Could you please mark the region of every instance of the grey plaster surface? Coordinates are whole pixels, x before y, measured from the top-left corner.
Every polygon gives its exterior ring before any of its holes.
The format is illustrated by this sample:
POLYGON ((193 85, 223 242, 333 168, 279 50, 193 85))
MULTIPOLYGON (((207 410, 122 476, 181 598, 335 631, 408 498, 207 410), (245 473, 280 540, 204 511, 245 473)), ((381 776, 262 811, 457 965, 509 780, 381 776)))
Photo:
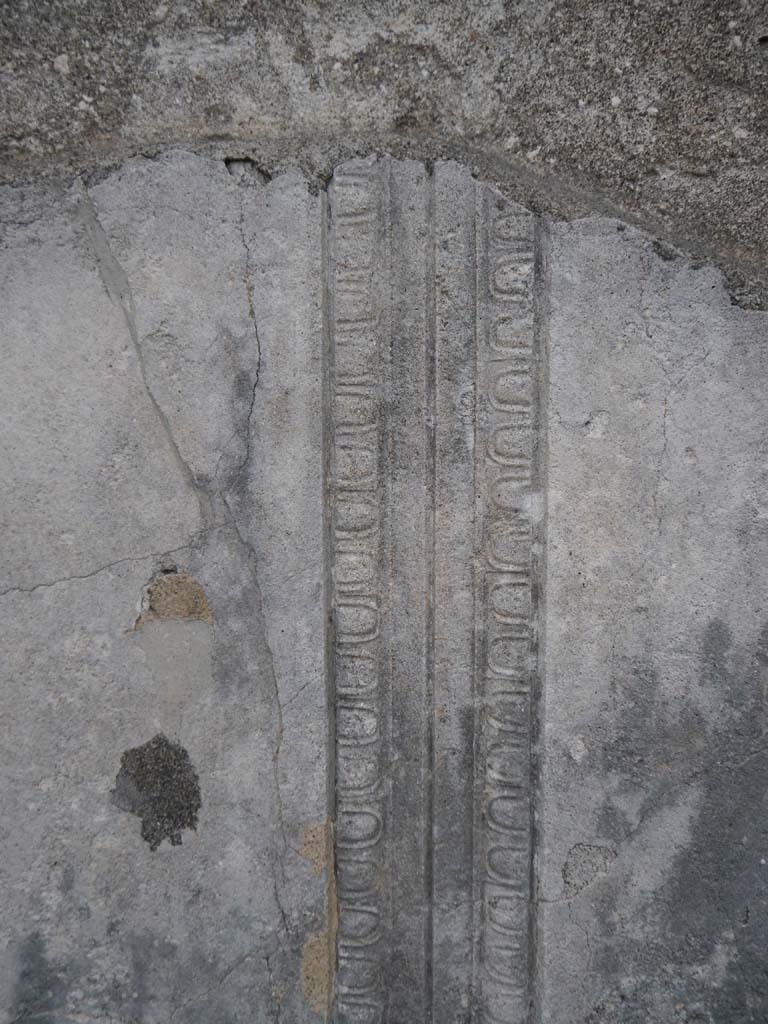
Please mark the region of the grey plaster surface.
POLYGON ((512 1024, 756 1024, 768 1015, 765 791, 768 315, 734 306, 720 270, 605 215, 563 220, 535 213, 456 163, 369 157, 339 165, 327 187, 296 167, 267 180, 253 164, 177 149, 121 163, 106 174, 5 185, 0 194, 2 228, 2 646, 0 1007, 8 1024, 81 1021, 128 1024, 337 1020, 346 1024, 457 1022, 512 1024))
POLYGON ((768 983, 758 953, 766 944, 766 884, 765 603, 768 542, 766 531, 766 317, 732 308, 714 270, 658 257, 649 238, 616 222, 592 218, 552 231, 548 438, 548 528, 541 902, 543 1021, 759 1021, 768 1013, 768 983))
POLYGON ((240 188, 222 165, 179 154, 159 163, 132 163, 89 195, 74 185, 31 206, 11 190, 3 196, 3 219, 15 236, 5 250, 3 291, 4 527, 3 787, 4 803, 2 1006, 7 1019, 186 1020, 306 1019, 308 1011, 301 984, 301 949, 308 936, 325 928, 325 718, 321 547, 322 517, 316 281, 306 267, 319 232, 317 203, 297 176, 257 191, 240 188), (123 754, 160 734, 184 746, 199 777, 202 801, 197 828, 152 852, 140 835, 140 822, 110 799, 123 754), (204 589, 212 620, 160 618, 138 623, 145 586, 156 573, 175 567, 190 574, 204 589), (260 321, 255 324, 251 293, 257 278, 260 321), (301 838, 310 826, 315 847, 301 838))

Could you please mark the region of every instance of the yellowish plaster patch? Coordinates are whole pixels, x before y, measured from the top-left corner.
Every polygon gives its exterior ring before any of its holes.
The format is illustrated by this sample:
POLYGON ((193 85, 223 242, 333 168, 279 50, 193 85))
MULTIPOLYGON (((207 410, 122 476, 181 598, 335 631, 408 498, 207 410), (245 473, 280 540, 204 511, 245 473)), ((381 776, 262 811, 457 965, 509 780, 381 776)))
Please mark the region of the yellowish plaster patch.
POLYGON ((326 1020, 330 1019, 332 1007, 333 983, 336 964, 336 942, 338 915, 333 843, 333 822, 328 821, 306 826, 302 831, 299 850, 310 862, 316 875, 326 871, 326 904, 327 924, 326 928, 308 935, 303 945, 301 967, 301 982, 303 995, 309 1006, 326 1020))
POLYGON ((301 970, 301 982, 304 999, 315 1012, 327 1018, 331 991, 331 960, 329 954, 329 933, 327 929, 307 936, 302 949, 301 970))
POLYGON ((298 853, 310 862, 314 874, 319 875, 333 865, 329 863, 328 836, 329 822, 321 822, 306 825, 302 828, 299 840, 298 853))
POLYGON ((162 571, 154 576, 146 589, 142 605, 142 610, 133 628, 138 629, 146 622, 157 619, 198 620, 213 624, 213 614, 202 586, 190 573, 173 571, 162 571))

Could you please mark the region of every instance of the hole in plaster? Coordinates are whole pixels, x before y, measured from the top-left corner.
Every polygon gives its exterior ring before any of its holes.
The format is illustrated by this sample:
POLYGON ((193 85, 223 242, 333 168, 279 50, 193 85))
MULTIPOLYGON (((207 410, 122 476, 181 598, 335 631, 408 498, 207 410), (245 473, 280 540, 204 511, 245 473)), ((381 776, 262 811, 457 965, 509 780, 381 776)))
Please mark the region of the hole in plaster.
POLYGON ((191 574, 177 569, 175 565, 169 565, 161 569, 151 580, 145 589, 142 601, 141 610, 133 629, 139 629, 146 622, 156 619, 188 619, 204 621, 213 625, 213 614, 202 586, 191 574))
POLYGON ((261 168, 250 158, 241 158, 225 158, 224 162, 228 172, 233 177, 240 183, 250 184, 266 184, 271 181, 272 176, 268 172, 261 168))

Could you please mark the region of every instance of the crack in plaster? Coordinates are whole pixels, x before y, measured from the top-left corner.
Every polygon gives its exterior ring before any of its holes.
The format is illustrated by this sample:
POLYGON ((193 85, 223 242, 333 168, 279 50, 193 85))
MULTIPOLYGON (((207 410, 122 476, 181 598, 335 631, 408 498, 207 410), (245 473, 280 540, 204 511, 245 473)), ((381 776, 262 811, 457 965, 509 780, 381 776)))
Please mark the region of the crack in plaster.
MULTIPOLYGON (((261 373, 262 363, 262 351, 254 300, 254 288, 251 267, 252 256, 245 230, 245 219, 244 200, 241 195, 238 228, 241 242, 244 252, 244 265, 243 282, 246 294, 248 317, 253 327, 253 332, 256 344, 257 361, 256 370, 251 386, 251 397, 245 424, 245 451, 234 475, 236 483, 250 460, 251 450, 251 427, 261 373)), ((214 479, 218 479, 220 465, 225 453, 242 428, 238 428, 232 434, 224 446, 216 464, 214 479)))
MULTIPOLYGON (((103 284, 113 302, 121 308, 138 361, 143 384, 155 411, 158 421, 184 479, 197 499, 205 528, 209 529, 218 524, 213 521, 213 497, 197 479, 192 469, 184 459, 174 436, 170 421, 152 391, 136 324, 134 297, 125 271, 115 257, 90 195, 81 178, 79 182, 81 195, 78 215, 87 232, 103 284)), ((286 937, 290 942, 291 935, 281 893, 286 886, 284 859, 288 849, 282 793, 280 782, 280 757, 284 734, 283 711, 275 668, 274 656, 269 643, 264 607, 257 566, 258 558, 253 545, 245 539, 226 495, 221 488, 213 492, 223 506, 226 520, 246 554, 256 593, 256 615, 267 655, 268 679, 273 693, 277 719, 275 746, 272 756, 276 807, 281 847, 274 855, 273 874, 275 898, 286 937)), ((241 199, 240 232, 246 257, 244 279, 250 321, 253 325, 257 348, 257 365, 246 426, 246 442, 244 454, 235 474, 231 489, 237 486, 251 458, 251 428, 261 370, 261 347, 253 298, 250 249, 245 235, 244 210, 241 199)))
POLYGON ((198 501, 201 517, 205 526, 211 525, 213 516, 210 498, 198 482, 191 468, 185 460, 175 439, 167 416, 157 399, 150 385, 143 351, 139 339, 134 298, 126 272, 113 253, 108 237, 100 221, 93 201, 81 178, 79 182, 81 198, 78 207, 78 216, 87 233, 100 277, 111 300, 122 310, 128 332, 137 358, 141 379, 180 472, 198 501))
POLYGON ((227 523, 213 523, 196 532, 186 544, 169 549, 132 556, 123 557, 100 566, 83 574, 75 574, 35 584, 30 587, 12 586, 0 592, 0 598, 13 594, 30 594, 40 590, 71 582, 83 581, 94 577, 118 565, 149 560, 160 560, 170 555, 176 554, 192 547, 204 536, 216 529, 225 527, 227 523))

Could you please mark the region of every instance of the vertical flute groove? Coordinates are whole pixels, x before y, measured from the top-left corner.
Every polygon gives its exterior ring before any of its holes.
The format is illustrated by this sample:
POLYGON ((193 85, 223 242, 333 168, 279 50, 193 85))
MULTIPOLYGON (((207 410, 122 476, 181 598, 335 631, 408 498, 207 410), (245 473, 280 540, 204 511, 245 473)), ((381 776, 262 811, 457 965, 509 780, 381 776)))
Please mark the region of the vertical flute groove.
MULTIPOLYGON (((323 590, 324 652, 326 690, 328 753, 327 802, 329 822, 336 823, 336 695, 334 661, 334 634, 332 566, 332 514, 331 456, 332 436, 331 409, 331 382, 333 378, 333 335, 332 330, 331 255, 329 245, 329 227, 330 207, 327 192, 321 194, 321 316, 323 353, 322 370, 323 534, 323 590)), ((330 925, 337 917, 336 907, 329 905, 326 909, 329 925, 329 984, 327 1016, 332 1019, 335 1013, 337 958, 335 929, 330 925)), ((328 888, 329 901, 336 901, 337 884, 336 843, 331 841, 333 857, 327 871, 334 873, 328 888)))
POLYGON ((426 355, 425 376, 427 441, 426 446, 426 477, 427 481, 425 519, 426 543, 426 593, 427 597, 425 658, 426 662, 426 687, 425 702, 426 746, 425 757, 427 769, 425 819, 425 885, 426 907, 425 938, 425 1023, 431 1024, 433 1013, 433 982, 434 844, 435 710, 435 552, 436 442, 436 364, 437 360, 435 282, 436 269, 435 248, 435 184, 434 173, 429 173, 426 180, 427 198, 426 281, 426 355))
POLYGON ((534 491, 541 498, 535 532, 533 614, 536 644, 535 648, 536 670, 532 695, 531 826, 530 894, 532 903, 531 918, 529 972, 530 985, 529 1006, 529 1024, 536 1024, 541 1018, 540 972, 541 968, 541 926, 538 912, 542 823, 541 816, 541 737, 544 709, 545 665, 545 631, 547 511, 547 442, 549 311, 549 224, 546 216, 538 215, 535 226, 535 280, 534 284, 535 354, 537 393, 534 433, 534 491))
POLYGON ((478 678, 480 621, 479 583, 480 579, 480 552, 482 545, 480 495, 477 454, 480 441, 478 428, 480 353, 479 295, 481 288, 481 258, 483 189, 475 183, 473 191, 474 205, 473 231, 474 287, 474 418, 473 469, 474 499, 472 528, 473 534, 473 564, 472 568, 473 588, 472 682, 473 731, 471 764, 473 797, 472 848, 472 965, 470 1000, 470 1011, 473 1024, 478 1021, 479 1004, 480 910, 480 863, 478 841, 481 825, 481 798, 482 788, 478 769, 481 728, 480 713, 480 690, 478 678))

